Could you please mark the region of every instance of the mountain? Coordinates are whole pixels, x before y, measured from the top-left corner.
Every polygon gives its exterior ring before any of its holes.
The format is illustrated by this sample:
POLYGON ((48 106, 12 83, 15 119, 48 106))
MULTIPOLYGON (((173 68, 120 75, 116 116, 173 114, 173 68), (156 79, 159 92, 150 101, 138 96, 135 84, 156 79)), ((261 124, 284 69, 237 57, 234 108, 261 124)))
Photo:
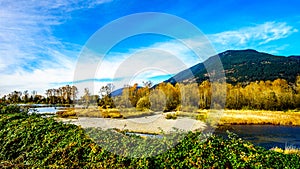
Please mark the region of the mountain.
POLYGON ((202 63, 197 64, 188 69, 182 71, 177 74, 171 78, 165 81, 166 82, 174 83, 179 82, 190 82, 195 81, 199 83, 210 78, 209 77, 205 65, 211 65, 212 69, 217 63, 218 55, 223 65, 227 83, 235 84, 239 82, 248 84, 247 83, 255 81, 264 80, 264 81, 269 80, 273 81, 274 80, 280 78, 287 80, 289 82, 295 82, 296 77, 300 74, 300 56, 289 56, 291 57, 277 56, 273 55, 256 51, 251 49, 245 50, 229 50, 221 53, 217 55, 211 57, 202 63))
POLYGON ((293 55, 288 57, 291 58, 300 59, 300 56, 295 56, 293 55))
POLYGON ((116 90, 115 90, 110 93, 110 97, 111 95, 113 97, 122 95, 123 89, 125 88, 121 88, 116 90))
MULTIPOLYGON (((110 95, 111 96, 113 97, 122 95, 124 88, 121 88, 117 89, 111 92, 110 95)), ((137 89, 143 88, 141 86, 137 86, 137 89)))

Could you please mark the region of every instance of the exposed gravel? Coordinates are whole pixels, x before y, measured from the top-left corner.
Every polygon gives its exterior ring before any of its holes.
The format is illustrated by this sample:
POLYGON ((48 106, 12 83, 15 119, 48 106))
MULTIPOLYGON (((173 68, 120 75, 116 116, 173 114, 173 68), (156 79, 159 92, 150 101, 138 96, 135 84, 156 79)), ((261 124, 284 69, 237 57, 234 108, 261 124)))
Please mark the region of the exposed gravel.
POLYGON ((158 133, 162 131, 167 132, 174 131, 174 128, 187 131, 192 130, 202 130, 207 126, 203 122, 193 119, 186 117, 180 117, 174 120, 172 119, 165 119, 164 114, 157 114, 150 116, 142 117, 126 119, 121 119, 101 118, 79 117, 75 119, 70 120, 64 119, 63 122, 78 125, 84 128, 93 127, 99 127, 103 129, 116 128, 122 130, 126 129, 130 131, 146 133, 158 133))

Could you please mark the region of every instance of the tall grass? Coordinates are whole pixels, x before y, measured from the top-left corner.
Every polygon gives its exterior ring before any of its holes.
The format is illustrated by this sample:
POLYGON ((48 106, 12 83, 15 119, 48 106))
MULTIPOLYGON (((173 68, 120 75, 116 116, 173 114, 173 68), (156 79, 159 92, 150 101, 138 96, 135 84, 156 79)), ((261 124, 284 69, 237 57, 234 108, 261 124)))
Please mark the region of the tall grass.
POLYGON ((139 111, 134 108, 122 109, 110 108, 112 109, 105 109, 98 107, 91 107, 86 109, 78 108, 71 108, 67 109, 64 111, 57 112, 58 117, 66 118, 75 117, 73 116, 82 117, 88 117, 107 118, 129 118, 142 117, 152 115, 154 114, 154 112, 150 110, 147 110, 139 111))
POLYGON ((296 126, 300 125, 300 112, 298 111, 275 111, 255 110, 225 110, 224 113, 221 118, 219 123, 220 125, 225 124, 263 124, 282 125, 291 125, 296 126))
POLYGON ((270 150, 281 153, 286 154, 295 154, 299 156, 300 156, 300 149, 296 147, 292 146, 285 146, 285 148, 283 149, 276 147, 270 149, 270 150))

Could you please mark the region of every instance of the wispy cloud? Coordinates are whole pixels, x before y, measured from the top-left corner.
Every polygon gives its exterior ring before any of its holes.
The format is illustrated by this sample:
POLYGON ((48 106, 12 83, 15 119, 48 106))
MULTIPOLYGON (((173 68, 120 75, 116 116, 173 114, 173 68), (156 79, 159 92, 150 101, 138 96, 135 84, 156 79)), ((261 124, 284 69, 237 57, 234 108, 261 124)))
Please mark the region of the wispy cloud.
MULTIPOLYGON (((72 19, 72 12, 78 10, 92 8, 104 3, 110 2, 112 0, 89 0, 69 1, 65 0, 39 1, 34 0, 30 1, 22 0, 17 1, 5 0, 1 0, 0 6, 0 94, 8 93, 13 90, 39 90, 42 94, 45 89, 59 85, 69 83, 73 81, 73 74, 76 69, 77 57, 83 46, 63 41, 54 35, 54 31, 55 27, 59 26, 72 19)), ((99 55, 92 53, 87 53, 85 62, 79 63, 91 67, 95 68, 94 77, 88 77, 84 79, 74 79, 79 81, 74 83, 87 83, 94 80, 98 85, 109 82, 116 78, 117 79, 131 77, 132 82, 140 81, 145 79, 160 80, 191 66, 207 59, 212 53, 205 50, 210 44, 190 38, 184 40, 190 45, 198 49, 203 49, 200 58, 189 48, 177 40, 172 40, 164 42, 158 42, 148 46, 142 46, 136 49, 132 49, 125 53, 111 52, 100 64, 99 55), (149 66, 148 70, 142 68, 149 66)), ((267 50, 282 50, 286 45, 279 46, 269 43, 284 38, 285 38, 299 31, 285 22, 267 22, 262 24, 242 28, 208 35, 207 36, 218 52, 229 49, 252 48, 264 48, 267 50)), ((80 64, 78 69, 85 73, 89 73, 89 69, 81 69, 80 64)))
POLYGON ((285 38, 289 36, 294 33, 298 32, 298 30, 284 22, 268 22, 261 24, 250 27, 245 27, 238 30, 234 30, 208 35, 208 37, 218 50, 242 48, 257 48, 262 46, 272 41, 273 41, 285 38))
POLYGON ((91 8, 103 3, 109 2, 111 0, 102 0, 94 1, 90 0, 74 1, 57 0, 49 1, 39 1, 35 0, 31 1, 24 0, 16 1, 4 0, 0 2, 0 77, 1 81, 0 88, 6 91, 0 91, 1 94, 9 91, 7 90, 15 90, 14 85, 18 85, 18 89, 25 88, 33 90, 34 89, 41 89, 41 86, 49 84, 54 81, 58 82, 62 81, 71 80, 77 55, 82 46, 62 41, 53 35, 53 27, 58 26, 71 18, 71 12, 77 10, 91 8), (40 87, 32 84, 37 84, 41 85, 40 87), (6 86, 12 86, 10 88, 6 86))

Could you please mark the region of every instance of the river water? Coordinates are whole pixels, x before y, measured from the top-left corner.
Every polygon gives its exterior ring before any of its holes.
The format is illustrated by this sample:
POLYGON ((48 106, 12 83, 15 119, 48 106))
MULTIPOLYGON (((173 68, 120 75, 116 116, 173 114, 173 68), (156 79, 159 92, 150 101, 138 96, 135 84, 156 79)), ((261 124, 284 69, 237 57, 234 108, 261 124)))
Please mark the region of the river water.
POLYGON ((30 108, 29 110, 29 114, 33 113, 42 114, 46 114, 44 113, 51 114, 56 114, 56 112, 60 111, 64 111, 62 110, 66 107, 38 107, 36 108, 30 108))
POLYGON ((251 142, 256 145, 261 146, 267 149, 269 149, 277 146, 284 149, 286 147, 293 147, 300 148, 300 127, 298 126, 287 126, 265 125, 229 125, 227 126, 221 126, 216 129, 214 133, 218 135, 224 136, 228 135, 226 133, 227 130, 233 132, 243 139, 251 142))

